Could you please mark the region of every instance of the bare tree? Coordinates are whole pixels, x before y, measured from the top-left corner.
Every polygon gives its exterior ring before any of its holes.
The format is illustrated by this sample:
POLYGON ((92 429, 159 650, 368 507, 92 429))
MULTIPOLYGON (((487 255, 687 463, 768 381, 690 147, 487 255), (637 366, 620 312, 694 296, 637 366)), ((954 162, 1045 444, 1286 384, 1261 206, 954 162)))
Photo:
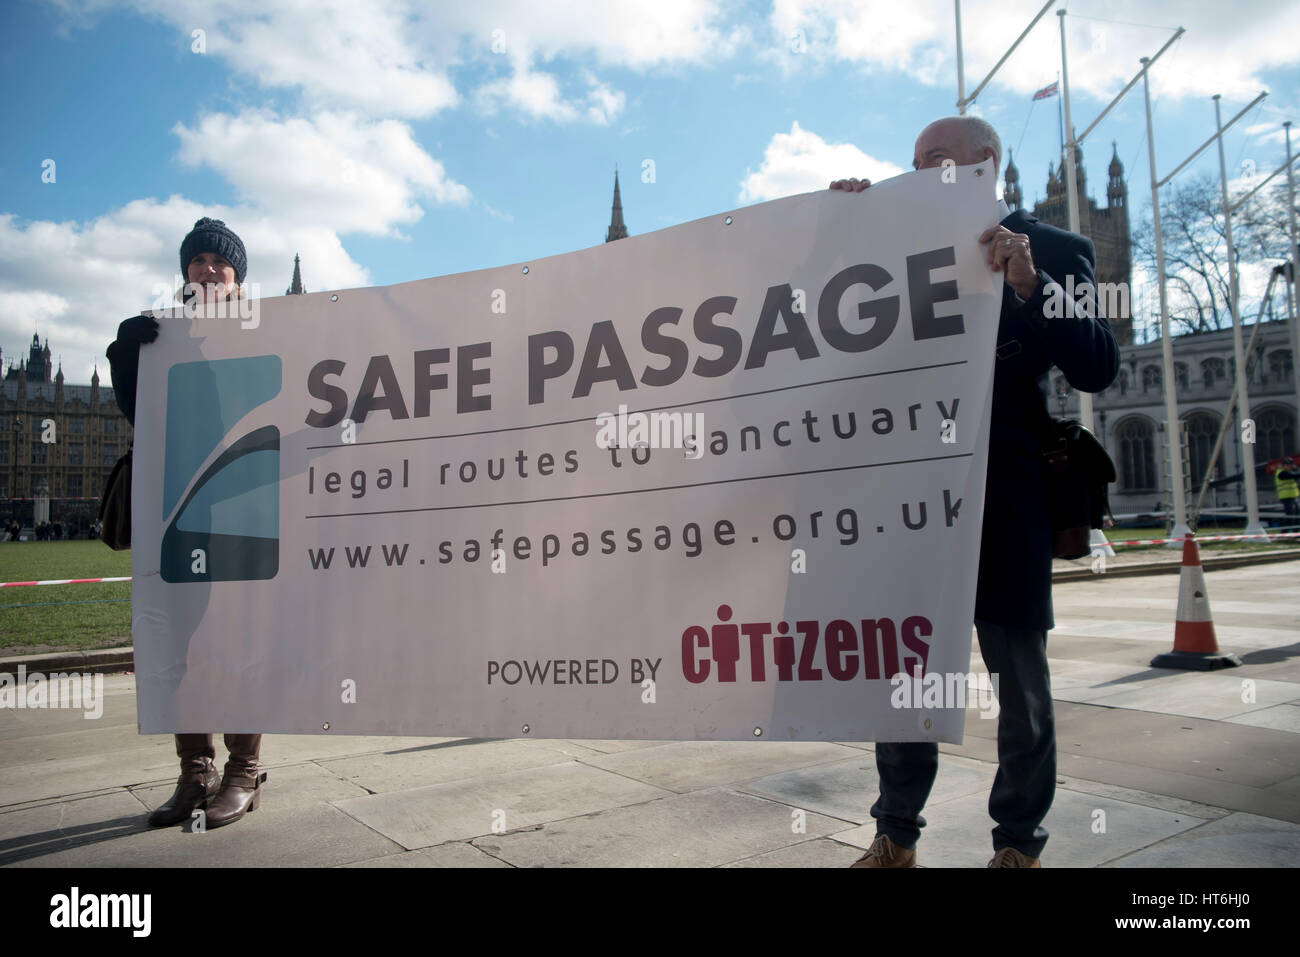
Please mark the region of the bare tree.
MULTIPOLYGON (((1230 327, 1229 277, 1220 188, 1217 178, 1203 176, 1174 187, 1162 198, 1161 218, 1172 335, 1203 332, 1230 327)), ((1285 184, 1279 189, 1264 189, 1233 214, 1233 236, 1238 265, 1253 263, 1270 267, 1285 262, 1288 246, 1285 184)), ((1135 258, 1153 275, 1157 272, 1153 227, 1149 203, 1132 239, 1135 258)), ((1260 299, 1251 297, 1251 291, 1243 287, 1239 305, 1242 316, 1254 315, 1260 299)))

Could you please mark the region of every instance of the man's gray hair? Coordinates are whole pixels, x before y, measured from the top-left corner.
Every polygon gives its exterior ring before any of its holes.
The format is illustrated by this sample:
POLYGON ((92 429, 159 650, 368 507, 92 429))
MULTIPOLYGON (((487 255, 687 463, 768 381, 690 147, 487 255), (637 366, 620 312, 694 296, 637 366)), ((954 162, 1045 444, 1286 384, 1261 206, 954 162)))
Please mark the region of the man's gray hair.
POLYGON ((983 119, 973 116, 961 116, 964 128, 968 146, 975 150, 981 150, 986 147, 992 148, 994 152, 995 168, 1001 169, 1001 144, 1000 139, 993 126, 983 119))

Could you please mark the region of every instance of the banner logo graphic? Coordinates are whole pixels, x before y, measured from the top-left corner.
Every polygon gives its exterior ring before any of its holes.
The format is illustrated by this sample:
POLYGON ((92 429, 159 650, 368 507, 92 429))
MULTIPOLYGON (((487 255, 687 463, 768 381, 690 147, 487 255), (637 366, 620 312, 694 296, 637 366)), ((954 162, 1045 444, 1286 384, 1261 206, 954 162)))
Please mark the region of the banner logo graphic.
POLYGON ((162 518, 165 524, 160 555, 161 578, 168 583, 265 580, 277 576, 279 562, 280 431, 275 425, 260 423, 254 412, 281 392, 281 359, 276 355, 176 364, 168 375, 162 518))

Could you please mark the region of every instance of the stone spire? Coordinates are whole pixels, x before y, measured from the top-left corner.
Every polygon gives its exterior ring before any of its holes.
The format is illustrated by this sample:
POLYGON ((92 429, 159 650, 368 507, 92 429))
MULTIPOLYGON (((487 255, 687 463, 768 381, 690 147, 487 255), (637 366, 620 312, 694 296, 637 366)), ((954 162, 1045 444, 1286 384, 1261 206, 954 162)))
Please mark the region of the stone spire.
POLYGON ((302 283, 300 271, 300 259, 298 254, 295 254, 293 275, 290 286, 286 290, 285 295, 304 294, 306 291, 302 283))
POLYGON ((605 240, 606 243, 628 237, 628 232, 624 223, 617 169, 615 175, 611 220, 605 240))
POLYGON ((1126 206, 1126 185, 1124 181, 1124 169, 1117 152, 1117 144, 1113 140, 1113 155, 1108 168, 1109 178, 1107 193, 1108 207, 1113 208, 1126 206))
POLYGON ((1005 175, 1004 200, 1010 210, 1014 211, 1021 208, 1022 202, 1021 190, 1018 182, 1019 174, 1012 158, 1012 151, 1008 149, 1008 162, 1005 175))

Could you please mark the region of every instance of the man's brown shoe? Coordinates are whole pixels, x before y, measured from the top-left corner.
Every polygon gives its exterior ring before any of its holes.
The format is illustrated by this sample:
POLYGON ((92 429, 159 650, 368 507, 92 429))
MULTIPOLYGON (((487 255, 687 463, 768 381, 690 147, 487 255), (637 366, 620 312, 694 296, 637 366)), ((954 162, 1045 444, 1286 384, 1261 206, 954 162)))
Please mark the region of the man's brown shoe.
POLYGON ((887 836, 882 834, 877 836, 870 847, 862 857, 850 867, 856 868, 909 868, 916 867, 916 850, 899 847, 887 836))
POLYGON ((1011 847, 1003 847, 997 851, 988 864, 987 868, 1042 868, 1039 859, 1030 857, 1011 847))

